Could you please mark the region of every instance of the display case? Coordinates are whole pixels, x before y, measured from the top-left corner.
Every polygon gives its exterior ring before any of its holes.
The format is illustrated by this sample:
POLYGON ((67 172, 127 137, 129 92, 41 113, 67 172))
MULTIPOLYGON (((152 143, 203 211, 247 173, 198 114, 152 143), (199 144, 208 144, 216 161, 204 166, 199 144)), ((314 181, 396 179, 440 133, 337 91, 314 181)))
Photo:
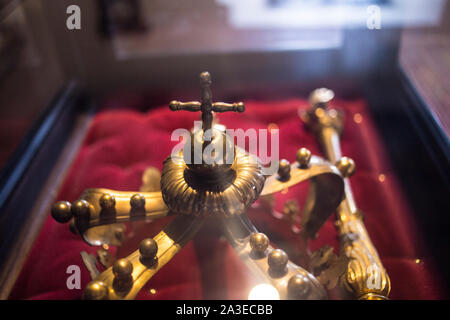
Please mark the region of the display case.
MULTIPOLYGON (((11 44, 1 43, 0 54, 8 57, 0 75, 2 172, 0 182, 0 297, 4 299, 226 299, 273 298, 292 299, 444 299, 449 298, 449 189, 449 31, 450 4, 446 1, 235 1, 231 0, 174 2, 160 1, 30 1, 1 1, 3 32, 11 44), (279 137, 269 143, 272 152, 258 155, 263 169, 276 162, 277 171, 268 173, 232 166, 236 176, 214 176, 214 200, 191 199, 170 185, 176 180, 166 160, 180 140, 173 136, 175 129, 197 130, 193 122, 201 120, 203 128, 255 130, 279 137), (232 197, 225 190, 215 191, 230 178, 236 186, 241 171, 252 175, 249 189, 239 187, 232 197), (89 221, 82 222, 82 210, 90 211, 89 221), (223 197, 238 198, 236 206, 225 201, 223 197)), ((192 188, 213 178, 202 167, 199 181, 184 173, 180 179, 192 188)), ((244 143, 242 156, 252 153, 249 143, 244 143)))

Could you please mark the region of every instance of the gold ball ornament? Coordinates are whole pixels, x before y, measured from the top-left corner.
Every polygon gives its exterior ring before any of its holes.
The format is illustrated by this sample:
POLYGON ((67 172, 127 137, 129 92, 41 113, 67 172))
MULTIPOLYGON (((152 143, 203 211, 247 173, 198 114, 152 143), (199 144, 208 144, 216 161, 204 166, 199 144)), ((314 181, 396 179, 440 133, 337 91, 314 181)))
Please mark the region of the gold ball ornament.
POLYGON ((141 241, 139 245, 139 250, 141 255, 143 259, 151 259, 155 258, 156 255, 158 250, 158 246, 155 240, 151 238, 149 238, 141 241))
POLYGON ((71 206, 70 202, 65 201, 61 201, 54 204, 51 210, 51 214, 54 219, 55 220, 60 223, 67 223, 73 216, 71 210, 71 206))
POLYGON ((350 158, 346 157, 342 157, 341 159, 337 161, 336 166, 339 170, 343 177, 346 178, 350 177, 355 173, 356 167, 355 162, 350 158))
POLYGON ((265 234, 261 233, 254 233, 250 236, 250 240, 249 240, 252 251, 258 254, 261 254, 265 252, 268 247, 269 243, 269 239, 268 238, 265 234))
POLYGON ((109 194, 103 194, 100 198, 99 203, 102 209, 113 209, 115 206, 116 201, 114 196, 109 194))
POLYGON ((200 74, 200 81, 201 85, 211 85, 212 83, 211 76, 209 72, 205 71, 200 74))
POLYGON ((130 202, 131 207, 136 209, 141 208, 145 208, 145 199, 143 195, 139 194, 136 194, 131 197, 130 202))
POLYGON ((117 279, 127 279, 131 277, 133 269, 133 265, 126 259, 119 259, 114 263, 113 268, 113 273, 117 279))
POLYGON ((104 283, 100 281, 93 281, 89 283, 85 289, 83 296, 84 300, 107 300, 108 298, 108 288, 105 283, 104 283))
POLYGON ((310 291, 310 287, 308 282, 302 275, 298 274, 291 277, 288 282, 288 298, 291 299, 304 299, 310 291))
POLYGON ((311 159, 311 153, 308 149, 304 148, 302 148, 298 150, 296 154, 296 159, 302 168, 308 167, 309 164, 311 159))
POLYGON ((288 160, 284 159, 282 159, 279 163, 278 174, 281 179, 284 180, 288 179, 290 176, 290 163, 288 160))
POLYGON ((83 200, 77 200, 72 204, 72 208, 71 206, 73 216, 74 216, 79 219, 89 219, 90 215, 90 211, 89 204, 87 201, 83 200))
POLYGON ((283 273, 286 269, 288 258, 287 254, 282 250, 278 249, 274 249, 276 250, 271 251, 268 256, 268 261, 269 267, 272 272, 279 273, 283 273))

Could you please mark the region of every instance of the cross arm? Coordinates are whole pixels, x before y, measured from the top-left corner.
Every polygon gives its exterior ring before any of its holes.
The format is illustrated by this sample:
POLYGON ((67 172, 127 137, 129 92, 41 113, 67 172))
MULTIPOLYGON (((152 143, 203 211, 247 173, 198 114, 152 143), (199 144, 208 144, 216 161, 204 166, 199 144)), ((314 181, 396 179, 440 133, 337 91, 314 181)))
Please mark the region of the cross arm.
POLYGON ((218 113, 232 111, 241 113, 245 111, 245 108, 244 103, 241 102, 237 103, 232 103, 232 104, 221 102, 215 102, 217 103, 213 103, 213 111, 218 113))
POLYGON ((185 102, 175 101, 175 100, 170 102, 169 106, 172 111, 176 111, 181 110, 190 111, 192 112, 201 111, 201 103, 196 101, 189 102, 185 102))

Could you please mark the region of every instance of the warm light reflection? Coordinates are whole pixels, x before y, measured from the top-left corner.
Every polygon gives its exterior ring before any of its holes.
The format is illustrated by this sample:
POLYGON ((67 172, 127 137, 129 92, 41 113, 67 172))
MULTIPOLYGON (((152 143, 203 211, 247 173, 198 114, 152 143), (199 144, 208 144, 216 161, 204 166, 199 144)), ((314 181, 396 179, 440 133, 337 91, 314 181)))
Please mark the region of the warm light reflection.
POLYGON ((355 123, 359 124, 361 123, 363 119, 361 115, 362 114, 356 113, 353 118, 353 119, 355 123))
POLYGON ((272 133, 273 130, 275 130, 279 129, 278 125, 274 123, 271 123, 268 125, 268 129, 269 133, 272 133))
POLYGON ((317 118, 321 118, 325 115, 325 111, 321 108, 317 108, 315 111, 315 116, 316 114, 317 118))
POLYGON ((251 300, 279 300, 280 298, 279 294, 276 288, 271 285, 267 284, 259 284, 252 288, 249 294, 248 299, 251 300))

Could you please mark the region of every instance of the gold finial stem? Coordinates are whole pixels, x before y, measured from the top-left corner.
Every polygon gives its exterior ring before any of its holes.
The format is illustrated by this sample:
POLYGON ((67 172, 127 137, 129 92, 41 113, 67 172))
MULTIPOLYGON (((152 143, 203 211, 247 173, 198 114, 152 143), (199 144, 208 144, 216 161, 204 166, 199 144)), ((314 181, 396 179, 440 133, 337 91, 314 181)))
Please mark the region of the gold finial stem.
POLYGON ((202 145, 202 150, 204 150, 210 143, 212 139, 211 129, 212 127, 213 115, 212 110, 213 112, 212 93, 210 88, 211 82, 211 78, 209 72, 204 72, 200 74, 200 79, 202 90, 202 100, 201 104, 202 118, 203 140, 202 145))
MULTIPOLYGON (((347 272, 343 278, 341 285, 357 299, 364 299, 374 295, 378 298, 387 299, 390 291, 390 279, 382 264, 377 252, 364 225, 361 212, 357 209, 347 174, 343 174, 345 186, 345 197, 337 209, 337 219, 336 224, 340 237, 340 246, 341 254, 345 254, 350 260, 347 272)), ((331 90, 322 88, 314 91, 310 98, 311 106, 304 118, 306 124, 315 134, 328 160, 338 166, 350 166, 348 159, 346 164, 343 161, 339 138, 343 128, 343 120, 342 115, 339 111, 332 109, 327 109, 327 104, 334 96, 331 90)))
POLYGON ((339 135, 337 131, 332 127, 324 127, 320 132, 320 137, 319 139, 322 145, 322 150, 323 148, 326 158, 332 163, 336 163, 342 156, 339 140, 339 135))
MULTIPOLYGON (((342 158, 342 153, 340 144, 339 133, 334 127, 330 126, 323 126, 317 133, 319 141, 321 145, 326 157, 331 163, 335 164, 338 160, 342 158)), ((345 187, 345 198, 342 202, 338 208, 338 215, 341 216, 341 214, 354 214, 358 212, 357 208, 351 188, 349 179, 345 177, 344 181, 345 187)))

